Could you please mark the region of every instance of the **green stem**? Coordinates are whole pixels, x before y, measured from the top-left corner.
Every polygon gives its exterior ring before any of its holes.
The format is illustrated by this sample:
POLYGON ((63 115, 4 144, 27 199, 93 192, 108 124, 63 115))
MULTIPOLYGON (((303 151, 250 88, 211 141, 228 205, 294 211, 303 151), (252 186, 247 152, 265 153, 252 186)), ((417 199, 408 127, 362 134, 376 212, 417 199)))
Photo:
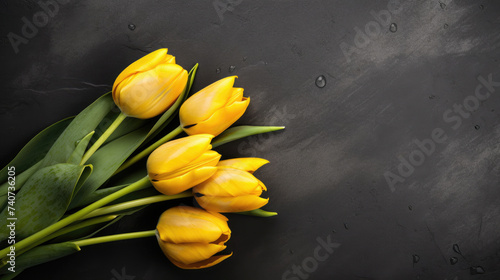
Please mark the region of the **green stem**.
MULTIPOLYGON (((24 239, 17 243, 16 244, 16 250, 20 251, 41 239, 57 231, 78 220, 87 215, 93 211, 127 194, 144 188, 149 186, 150 184, 148 176, 147 176, 128 186, 105 197, 91 204, 75 213, 71 215, 24 239)), ((0 251, 0 260, 7 256, 7 254, 11 249, 8 247, 0 251)))
POLYGON ((179 126, 162 138, 141 152, 125 162, 125 163, 120 166, 120 168, 112 175, 115 175, 120 172, 132 165, 141 159, 148 155, 161 145, 172 139, 178 135, 184 130, 182 128, 179 124, 179 126))
POLYGON ((107 216, 98 217, 96 218, 87 220, 71 225, 53 233, 41 239, 20 251, 16 251, 16 256, 18 256, 33 248, 50 240, 65 234, 71 232, 93 225, 111 221, 119 216, 117 215, 109 215, 107 216))
POLYGON ((151 237, 156 235, 156 230, 149 230, 151 231, 146 231, 129 233, 112 235, 100 237, 92 238, 76 241, 72 242, 76 245, 80 247, 85 246, 98 244, 116 241, 132 239, 148 237, 151 237))
POLYGON ((242 212, 235 212, 235 214, 239 214, 252 216, 263 217, 270 217, 278 215, 278 213, 276 212, 271 212, 260 209, 256 209, 254 210, 242 212))
POLYGON ((137 207, 165 201, 193 196, 192 191, 186 191, 181 193, 173 195, 158 195, 144 198, 130 201, 113 205, 100 208, 95 210, 87 215, 83 219, 91 218, 94 217, 108 214, 115 213, 137 207))
POLYGON ((119 126, 127 116, 121 112, 120 113, 114 121, 98 139, 87 151, 84 155, 81 161, 80 165, 84 165, 87 161, 97 150, 119 126))

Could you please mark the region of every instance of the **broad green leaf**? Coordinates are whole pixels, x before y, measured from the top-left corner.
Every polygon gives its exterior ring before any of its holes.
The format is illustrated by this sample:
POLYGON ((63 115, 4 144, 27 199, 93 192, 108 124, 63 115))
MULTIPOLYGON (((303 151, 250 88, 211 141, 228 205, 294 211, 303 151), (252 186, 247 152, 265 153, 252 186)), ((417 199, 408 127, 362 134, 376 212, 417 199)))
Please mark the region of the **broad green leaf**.
MULTIPOLYGON (((130 133, 112 142, 111 142, 97 150, 87 162, 94 167, 94 172, 85 183, 83 187, 76 195, 70 206, 71 209, 75 207, 82 206, 81 202, 99 188, 119 167, 135 150, 145 138, 149 130, 148 128, 144 128, 130 133)), ((147 174, 145 170, 143 174, 147 174)))
MULTIPOLYGON (((147 125, 139 129, 125 135, 113 141, 108 143, 97 150, 87 162, 94 166, 94 172, 85 183, 80 192, 78 192, 71 204, 70 209, 82 206, 97 200, 102 197, 102 193, 109 193, 110 190, 105 189, 98 195, 94 194, 114 173, 132 153, 146 141, 148 137, 161 130, 168 121, 172 120, 185 97, 187 89, 179 97, 175 103, 162 115, 154 125, 147 125)), ((197 65, 191 70, 188 79, 188 85, 192 84, 197 67, 197 65)), ((144 175, 146 170, 144 167, 144 175)))
POLYGON ((230 128, 225 131, 214 139, 212 143, 213 148, 217 147, 223 144, 249 136, 258 134, 271 132, 284 129, 286 127, 280 126, 239 126, 230 128))
MULTIPOLYGON (((41 161, 39 161, 29 168, 23 172, 15 175, 15 185, 16 191, 20 190, 22 186, 31 175, 37 171, 41 163, 41 161)), ((0 186, 0 195, 6 195, 8 191, 8 189, 10 185, 8 181, 5 182, 5 183, 0 186)))
POLYGON ((239 214, 252 216, 263 217, 270 217, 278 215, 278 213, 276 212, 271 212, 260 209, 256 209, 254 210, 242 212, 237 212, 234 214, 239 214))
POLYGON ((39 133, 26 144, 11 162, 4 167, 0 172, 0 182, 6 182, 8 176, 7 167, 12 166, 16 167, 16 176, 18 176, 24 171, 43 159, 51 147, 64 130, 71 122, 73 118, 67 118, 56 123, 48 127, 39 133))
POLYGON ((81 161, 89 142, 93 135, 94 135, 95 131, 92 131, 80 140, 78 140, 78 143, 75 149, 68 159, 67 163, 79 165, 81 161))
MULTIPOLYGON (((148 124, 152 122, 152 120, 147 120, 128 117, 122 122, 108 138, 104 143, 105 144, 123 136, 148 124)), ((91 144, 97 140, 109 127, 117 117, 121 111, 117 108, 112 109, 99 125, 97 126, 95 135, 92 139, 91 144)))
MULTIPOLYGON (((16 271, 21 271, 30 267, 44 263, 67 256, 73 253, 80 251, 80 248, 72 242, 66 242, 64 243, 60 243, 41 246, 32 249, 21 255, 16 258, 16 271)), ((0 274, 5 274, 7 275, 13 272, 8 271, 9 263, 0 269, 0 274)))
POLYGON ((66 162, 75 149, 77 141, 82 139, 90 132, 95 130, 97 126, 101 123, 114 106, 114 102, 110 94, 108 93, 99 98, 76 116, 52 146, 43 160, 40 168, 49 166, 60 163, 66 162))
MULTIPOLYGON (((15 191, 19 191, 24 184, 29 178, 31 175, 37 171, 39 166, 42 162, 40 160, 39 162, 15 177, 15 191)), ((6 182, 0 186, 0 211, 2 211, 6 205, 7 199, 7 195, 9 188, 10 185, 8 181, 6 182)))
POLYGON ((7 226, 12 222, 11 218, 16 218, 15 223, 15 231, 17 239, 22 239, 52 224, 60 219, 66 211, 75 191, 80 188, 83 183, 91 173, 92 169, 90 165, 84 166, 62 163, 40 169, 28 179, 24 186, 15 196, 15 203, 8 202, 6 207, 0 214, 0 240, 4 240, 8 237, 10 229, 7 226))

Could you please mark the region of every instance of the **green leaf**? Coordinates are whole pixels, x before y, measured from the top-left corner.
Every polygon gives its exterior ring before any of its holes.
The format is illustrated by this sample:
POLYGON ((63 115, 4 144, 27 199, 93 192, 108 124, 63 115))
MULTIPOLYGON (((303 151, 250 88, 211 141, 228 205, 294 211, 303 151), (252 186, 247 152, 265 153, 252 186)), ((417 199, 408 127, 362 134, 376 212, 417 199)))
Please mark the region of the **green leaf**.
POLYGON ((260 209, 256 209, 254 210, 242 212, 237 212, 234 214, 239 214, 252 216, 263 217, 270 217, 278 215, 278 213, 276 212, 271 212, 260 209))
POLYGON ((271 132, 281 130, 285 128, 284 126, 238 126, 236 127, 230 128, 225 131, 213 140, 212 143, 213 148, 217 147, 223 144, 243 138, 249 136, 258 134, 271 132))
POLYGON ((92 131, 94 131, 101 122, 106 121, 104 119, 114 106, 114 102, 110 94, 108 93, 99 98, 76 116, 73 120, 55 142, 45 157, 40 167, 41 168, 60 163, 66 162, 75 149, 77 141, 83 138, 92 131))
POLYGON ((22 239, 52 224, 60 219, 66 211, 75 191, 79 189, 83 183, 91 173, 92 167, 88 165, 84 166, 62 163, 40 169, 28 179, 23 188, 15 196, 15 201, 11 205, 8 201, 7 206, 0 214, 0 240, 4 240, 8 237, 10 230, 7 226, 13 221, 8 218, 16 218, 15 223, 15 231, 17 239, 22 239))
MULTIPOLYGON (((178 98, 176 102, 163 114, 153 126, 145 126, 121 137, 109 143, 97 150, 87 162, 94 166, 94 172, 86 182, 82 189, 75 197, 70 206, 71 209, 82 206, 102 198, 104 193, 109 195, 111 190, 104 189, 99 193, 95 193, 114 173, 133 152, 151 136, 163 129, 164 125, 175 117, 174 112, 175 114, 183 101, 187 92, 187 89, 178 98)), ((193 81, 197 68, 197 64, 190 72, 188 79, 189 88, 193 81)), ((144 169, 144 177, 146 174, 146 169, 144 169)))
MULTIPOLYGON (((0 172, 0 182, 6 182, 8 176, 7 167, 12 166, 16 167, 16 176, 18 176, 24 171, 43 159, 51 147, 64 130, 71 122, 73 118, 67 118, 56 123, 48 127, 39 133, 27 143, 10 163, 5 166, 0 172)), ((16 188, 20 187, 19 183, 16 188)))
MULTIPOLYGON (((16 258, 15 267, 15 271, 21 271, 28 268, 57 259, 64 257, 76 252, 80 251, 80 248, 75 244, 71 242, 67 242, 63 243, 60 243, 41 246, 32 249, 16 258)), ((0 269, 0 274, 6 274, 13 273, 7 270, 11 265, 7 264, 0 269)))
POLYGON ((93 135, 94 135, 95 131, 92 131, 80 140, 76 141, 78 142, 77 146, 73 152, 68 159, 67 162, 68 163, 79 165, 81 161, 89 142, 93 135))
MULTIPOLYGON (((16 174, 15 177, 15 185, 16 191, 19 191, 23 185, 31 175, 37 171, 41 163, 41 161, 40 161, 35 164, 20 174, 16 174)), ((8 181, 5 182, 5 183, 0 186, 0 195, 4 197, 7 193, 10 185, 8 181)))
MULTIPOLYGON (((80 192, 78 192, 71 204, 70 209, 84 205, 82 202, 99 188, 102 184, 108 180, 111 176, 119 167, 137 148, 145 138, 149 130, 147 127, 128 134, 112 142, 111 142, 97 150, 88 161, 88 163, 93 165, 94 169, 93 173, 85 183, 80 192)), ((146 170, 144 170, 144 177, 146 174, 146 170)))

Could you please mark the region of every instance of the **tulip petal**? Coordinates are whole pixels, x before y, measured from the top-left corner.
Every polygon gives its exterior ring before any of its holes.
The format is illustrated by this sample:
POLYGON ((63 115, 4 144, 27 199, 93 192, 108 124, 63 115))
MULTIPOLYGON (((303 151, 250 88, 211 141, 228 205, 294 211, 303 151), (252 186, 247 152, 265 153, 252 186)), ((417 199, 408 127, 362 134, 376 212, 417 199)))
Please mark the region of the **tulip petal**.
POLYGON ((140 118, 147 119, 158 115, 162 113, 173 104, 184 90, 186 86, 188 78, 188 73, 180 66, 176 64, 162 64, 154 69, 155 73, 158 78, 158 84, 162 87, 158 89, 158 94, 156 98, 151 100, 150 106, 142 112, 140 118))
POLYGON ((190 171, 182 175, 169 179, 154 181, 156 180, 151 181, 156 190, 166 195, 172 195, 180 193, 191 188, 196 185, 201 183, 209 178, 217 171, 217 167, 205 166, 190 171))
POLYGON ((231 97, 226 104, 227 105, 233 104, 235 102, 242 101, 244 97, 243 96, 244 89, 242 88, 233 88, 231 97))
POLYGON ((126 114, 133 117, 146 119, 153 117, 163 112, 167 108, 172 105, 185 88, 188 76, 187 71, 177 64, 162 64, 151 70, 135 74, 131 76, 118 86, 119 93, 115 93, 118 95, 121 110, 126 114))
POLYGON ((260 196, 263 190, 262 183, 250 173, 238 169, 228 168, 220 168, 212 177, 193 188, 193 193, 199 193, 206 196, 213 196, 232 197, 244 195, 251 195, 260 196))
POLYGON ((156 150, 152 152, 147 161, 147 169, 150 177, 153 179, 162 174, 174 172, 178 169, 187 165, 211 148, 210 142, 213 136, 208 134, 200 134, 196 135, 185 137, 170 141, 157 148, 156 150))
POLYGON ((113 92, 115 92, 117 86, 126 78, 136 73, 150 70, 154 68, 159 64, 165 61, 169 61, 172 56, 167 54, 168 50, 167 48, 162 48, 148 54, 137 60, 131 64, 120 73, 118 77, 117 77, 113 86, 113 92))
POLYGON ((201 155, 197 158, 185 166, 174 171, 174 172, 162 174, 158 174, 154 179, 161 180, 171 179, 175 177, 181 176, 192 170, 203 167, 204 166, 208 166, 215 167, 218 163, 220 159, 221 155, 215 151, 211 150, 208 150, 201 155))
POLYGON ((185 269, 198 269, 210 267, 215 265, 230 257, 234 253, 232 253, 228 255, 221 255, 213 256, 209 258, 206 260, 188 265, 180 263, 174 260, 169 258, 170 261, 175 265, 180 268, 185 269))
POLYGON ((221 238, 222 235, 230 236, 231 232, 227 223, 227 218, 220 214, 215 215, 202 209, 185 206, 179 206, 168 209, 161 215, 157 225, 157 235, 161 241, 180 244, 181 243, 209 243, 217 241, 221 238))
POLYGON ((166 255, 178 262, 185 264, 190 264, 202 261, 207 259, 226 248, 225 245, 212 244, 200 243, 191 243, 177 244, 165 242, 159 242, 160 246, 166 255))
POLYGON ((266 164, 270 162, 269 161, 265 159, 252 157, 247 157, 249 158, 237 158, 219 161, 219 162, 216 167, 223 168, 233 168, 238 169, 252 173, 254 172, 261 167, 266 164))
POLYGON ((214 112, 211 117, 203 121, 199 122, 195 125, 188 128, 184 128, 184 130, 187 134, 192 135, 202 133, 209 133, 217 136, 239 119, 243 115, 249 104, 251 98, 244 98, 244 101, 235 102, 229 106, 223 107, 214 112))
POLYGON ((224 212, 238 212, 249 211, 254 210, 260 208, 268 203, 269 199, 265 199, 254 195, 244 195, 246 196, 230 197, 215 197, 207 196, 195 197, 199 205, 205 209, 209 211, 224 212))
POLYGON ((199 91, 186 100, 181 107, 179 112, 181 124, 183 127, 196 124, 209 118, 213 113, 226 105, 232 94, 232 89, 236 76, 230 76, 215 82, 212 84, 199 91))

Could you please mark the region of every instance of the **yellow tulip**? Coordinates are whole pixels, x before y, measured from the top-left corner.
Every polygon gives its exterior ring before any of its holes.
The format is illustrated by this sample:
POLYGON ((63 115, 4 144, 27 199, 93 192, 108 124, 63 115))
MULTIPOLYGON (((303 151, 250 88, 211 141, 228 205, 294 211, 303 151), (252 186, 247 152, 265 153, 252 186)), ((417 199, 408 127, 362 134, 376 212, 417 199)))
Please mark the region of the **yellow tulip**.
POLYGON ((267 204, 269 199, 265 199, 260 197, 263 191, 267 190, 264 184, 251 174, 260 167, 269 161, 257 158, 242 158, 240 159, 234 159, 220 162, 214 175, 193 188, 193 193, 198 204, 205 209, 209 211, 222 212, 239 212, 257 209, 267 204))
POLYGON ((210 142, 213 136, 206 134, 200 134, 177 139, 164 144, 151 153, 147 161, 147 169, 150 180, 154 187, 160 192, 167 195, 177 194, 190 188, 202 182, 212 176, 217 170, 216 166, 221 156, 221 155, 212 150, 210 142))
POLYGON ((163 48, 151 53, 134 62, 121 72, 114 83, 112 91, 112 97, 116 104, 125 115, 142 119, 152 118, 164 112, 175 102, 177 98, 183 91, 186 86, 188 77, 187 71, 175 63, 175 57, 167 54, 167 49, 163 48))
POLYGON ((186 206, 178 206, 169 209, 162 214, 160 218, 156 229, 158 242, 162 250, 169 260, 175 265, 184 269, 198 269, 212 266, 219 263, 232 255, 213 255, 227 248, 224 243, 230 239, 231 232, 228 226, 226 217, 218 213, 214 213, 208 212, 202 209, 186 206))
POLYGON ((196 93, 185 101, 181 107, 179 113, 181 125, 186 133, 190 135, 205 133, 217 136, 241 117, 250 103, 250 98, 243 97, 243 88, 234 88, 233 86, 236 76, 232 76, 220 80, 210 85, 196 93))

